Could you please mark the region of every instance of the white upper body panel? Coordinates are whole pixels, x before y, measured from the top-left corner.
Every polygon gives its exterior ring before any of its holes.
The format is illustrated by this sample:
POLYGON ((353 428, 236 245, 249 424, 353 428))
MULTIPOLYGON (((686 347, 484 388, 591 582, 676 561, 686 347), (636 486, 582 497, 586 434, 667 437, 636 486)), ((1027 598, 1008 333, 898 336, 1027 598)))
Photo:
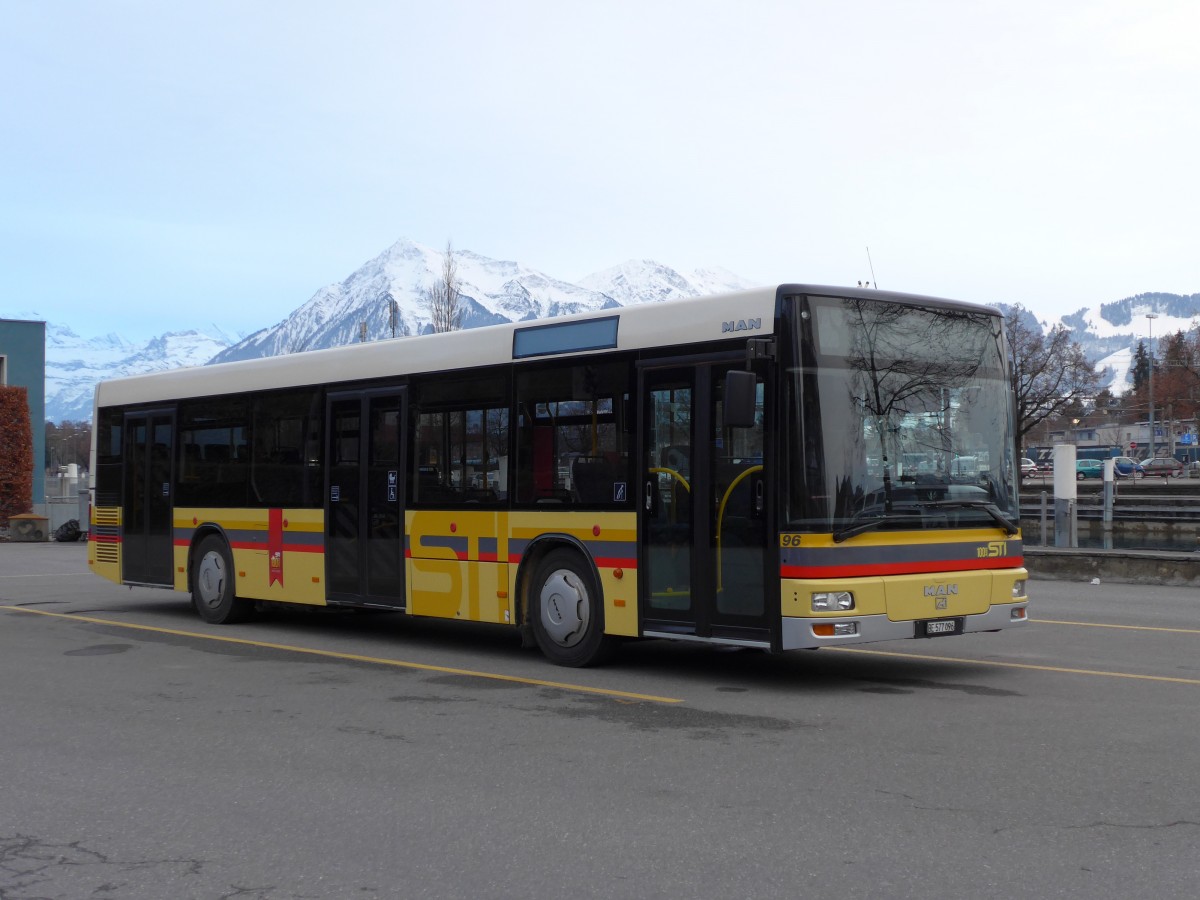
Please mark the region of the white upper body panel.
MULTIPOLYGON (((453 332, 360 343, 342 347, 206 366, 190 367, 102 382, 97 388, 96 407, 100 408, 307 385, 368 380, 415 373, 465 369, 513 362, 514 334, 526 328, 618 318, 617 347, 563 354, 576 356, 703 343, 726 338, 766 337, 773 333, 777 286, 746 291, 633 306, 541 320, 491 326, 453 332)), ((549 359, 555 355, 539 355, 530 359, 549 359)))

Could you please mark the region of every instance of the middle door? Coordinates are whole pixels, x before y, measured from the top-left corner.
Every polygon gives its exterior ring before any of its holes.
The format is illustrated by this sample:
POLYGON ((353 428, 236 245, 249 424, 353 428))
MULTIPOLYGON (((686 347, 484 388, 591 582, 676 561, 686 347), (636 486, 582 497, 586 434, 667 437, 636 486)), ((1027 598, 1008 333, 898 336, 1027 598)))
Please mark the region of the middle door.
POLYGON ((730 428, 722 426, 724 376, 732 364, 717 361, 690 366, 642 369, 641 377, 643 456, 640 494, 641 586, 643 630, 713 639, 769 641, 769 620, 765 571, 767 532, 762 374, 757 385, 758 414, 754 427, 730 428))
POLYGON ((378 606, 404 607, 403 499, 405 396, 403 388, 330 394, 328 405, 328 473, 326 503, 326 577, 329 600, 365 603, 378 606))

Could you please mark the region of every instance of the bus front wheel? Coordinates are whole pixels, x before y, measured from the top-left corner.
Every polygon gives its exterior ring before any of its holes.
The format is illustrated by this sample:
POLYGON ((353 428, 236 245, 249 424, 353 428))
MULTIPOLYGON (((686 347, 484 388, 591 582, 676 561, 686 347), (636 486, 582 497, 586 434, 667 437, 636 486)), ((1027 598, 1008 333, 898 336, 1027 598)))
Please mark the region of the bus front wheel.
POLYGON ((549 553, 538 566, 532 581, 530 608, 534 634, 539 648, 550 661, 563 666, 582 667, 601 663, 611 656, 616 646, 615 639, 604 634, 604 621, 601 597, 591 572, 579 555, 571 550, 559 549, 549 553))
POLYGON ((253 603, 237 598, 235 591, 235 576, 230 552, 224 540, 216 535, 210 535, 201 541, 195 552, 192 579, 192 603, 201 618, 212 624, 232 624, 247 620, 253 612, 253 603))

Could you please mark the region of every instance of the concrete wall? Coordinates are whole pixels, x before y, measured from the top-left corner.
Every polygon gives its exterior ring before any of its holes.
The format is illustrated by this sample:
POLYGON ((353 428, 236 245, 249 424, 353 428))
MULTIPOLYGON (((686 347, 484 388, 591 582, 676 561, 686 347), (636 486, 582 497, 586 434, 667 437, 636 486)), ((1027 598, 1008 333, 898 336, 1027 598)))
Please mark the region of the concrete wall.
POLYGON ((1179 553, 1148 551, 1092 550, 1074 550, 1025 546, 1025 564, 1032 577, 1087 583, 1097 578, 1100 582, 1184 586, 1200 586, 1200 553, 1179 553))

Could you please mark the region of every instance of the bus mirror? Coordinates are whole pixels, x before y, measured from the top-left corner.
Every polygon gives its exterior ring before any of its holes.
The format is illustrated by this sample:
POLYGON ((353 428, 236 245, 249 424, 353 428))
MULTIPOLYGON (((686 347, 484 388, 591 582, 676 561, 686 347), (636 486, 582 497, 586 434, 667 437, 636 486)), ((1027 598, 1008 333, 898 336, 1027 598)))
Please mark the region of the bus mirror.
POLYGON ((751 427, 755 425, 757 390, 757 375, 751 371, 731 369, 726 373, 723 403, 724 403, 724 426, 729 427, 751 427))

